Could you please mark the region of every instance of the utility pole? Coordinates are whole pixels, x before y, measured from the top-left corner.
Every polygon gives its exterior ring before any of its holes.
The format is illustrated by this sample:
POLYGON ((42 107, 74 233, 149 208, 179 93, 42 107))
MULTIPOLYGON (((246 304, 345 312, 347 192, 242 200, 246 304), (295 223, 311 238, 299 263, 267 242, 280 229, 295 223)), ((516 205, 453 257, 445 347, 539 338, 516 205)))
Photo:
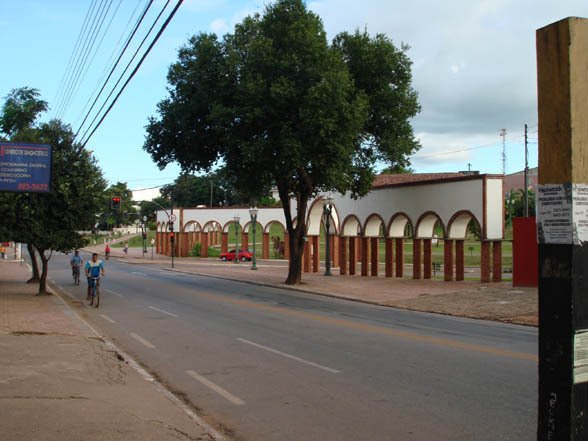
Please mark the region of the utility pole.
POLYGON ((502 174, 506 176, 506 154, 505 145, 506 129, 502 127, 500 134, 502 138, 502 174))
POLYGON ((528 164, 528 127, 526 123, 524 126, 524 134, 525 156, 524 182, 524 217, 529 217, 528 191, 529 184, 528 181, 528 173, 529 169, 528 164))
POLYGON ((588 263, 588 212, 586 204, 588 198, 588 128, 586 124, 588 79, 586 72, 588 61, 588 19, 570 17, 540 29, 536 32, 537 50, 538 105, 539 129, 539 168, 537 194, 537 222, 539 249, 539 281, 538 292, 539 302, 538 441, 586 441, 588 437, 588 281, 585 274, 588 263))

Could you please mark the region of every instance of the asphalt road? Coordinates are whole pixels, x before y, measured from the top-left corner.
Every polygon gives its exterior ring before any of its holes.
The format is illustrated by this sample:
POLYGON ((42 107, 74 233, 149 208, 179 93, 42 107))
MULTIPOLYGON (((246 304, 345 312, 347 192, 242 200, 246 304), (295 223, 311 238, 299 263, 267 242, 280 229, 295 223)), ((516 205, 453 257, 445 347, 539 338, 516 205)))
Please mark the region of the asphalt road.
MULTIPOLYGON (((153 266, 124 264, 111 259, 107 263, 107 274, 102 283, 102 301, 99 309, 85 309, 88 319, 174 391, 189 400, 209 422, 225 429, 234 439, 252 441, 318 440, 325 441, 379 440, 402 441, 429 441, 434 439, 460 441, 535 440, 536 423, 537 369, 537 330, 532 328, 391 309, 289 291, 173 272, 153 266)), ((55 255, 50 263, 52 280, 81 302, 85 297, 85 286, 74 287, 65 256, 55 255)))

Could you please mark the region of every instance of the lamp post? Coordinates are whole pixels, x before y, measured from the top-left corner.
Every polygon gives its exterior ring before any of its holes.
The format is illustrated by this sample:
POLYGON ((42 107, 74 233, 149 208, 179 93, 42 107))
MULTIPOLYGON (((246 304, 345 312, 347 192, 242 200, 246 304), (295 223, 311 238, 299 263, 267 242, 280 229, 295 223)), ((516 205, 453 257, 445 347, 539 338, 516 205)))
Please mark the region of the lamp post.
POLYGON ((235 254, 234 263, 238 265, 239 259, 239 250, 238 245, 239 247, 238 240, 239 225, 240 217, 236 214, 233 219, 234 219, 235 225, 235 254))
POLYGON ((256 261, 256 224, 258 211, 257 207, 250 207, 249 212, 253 226, 253 248, 252 265, 251 270, 257 270, 256 261))
POLYGON ((332 276, 331 269, 330 244, 330 219, 332 211, 333 205, 333 199, 330 195, 329 197, 323 199, 323 216, 325 224, 326 234, 326 246, 325 265, 326 269, 324 275, 327 276, 332 276))

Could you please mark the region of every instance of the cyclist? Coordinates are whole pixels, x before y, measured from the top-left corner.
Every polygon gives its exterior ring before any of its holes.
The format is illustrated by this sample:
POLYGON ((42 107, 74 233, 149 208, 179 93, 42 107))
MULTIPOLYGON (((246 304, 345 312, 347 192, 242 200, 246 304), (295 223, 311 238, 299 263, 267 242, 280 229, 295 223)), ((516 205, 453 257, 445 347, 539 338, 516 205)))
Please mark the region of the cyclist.
MULTIPOLYGON (((80 269, 84 261, 82 257, 79 253, 79 250, 76 249, 73 256, 71 257, 70 261, 70 265, 72 269, 72 275, 74 278, 77 272, 78 276, 80 274, 80 269)), ((77 283, 79 286, 79 277, 78 277, 77 283)))
POLYGON ((92 288, 97 281, 92 278, 98 278, 105 275, 104 265, 102 261, 98 259, 98 254, 93 252, 91 260, 88 260, 85 265, 85 273, 87 277, 88 284, 87 299, 90 300, 92 295, 92 288))
POLYGON ((110 247, 108 243, 106 243, 105 250, 105 256, 106 260, 108 260, 110 253, 110 247))

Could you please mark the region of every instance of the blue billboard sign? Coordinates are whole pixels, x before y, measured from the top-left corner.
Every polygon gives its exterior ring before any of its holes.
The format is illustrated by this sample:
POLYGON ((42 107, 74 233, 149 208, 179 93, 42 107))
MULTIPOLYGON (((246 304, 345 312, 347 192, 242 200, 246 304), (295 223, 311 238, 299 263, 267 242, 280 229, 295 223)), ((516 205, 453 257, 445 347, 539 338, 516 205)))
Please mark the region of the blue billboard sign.
POLYGON ((0 142, 0 191, 11 192, 49 192, 51 180, 52 150, 50 145, 44 144, 0 142))

